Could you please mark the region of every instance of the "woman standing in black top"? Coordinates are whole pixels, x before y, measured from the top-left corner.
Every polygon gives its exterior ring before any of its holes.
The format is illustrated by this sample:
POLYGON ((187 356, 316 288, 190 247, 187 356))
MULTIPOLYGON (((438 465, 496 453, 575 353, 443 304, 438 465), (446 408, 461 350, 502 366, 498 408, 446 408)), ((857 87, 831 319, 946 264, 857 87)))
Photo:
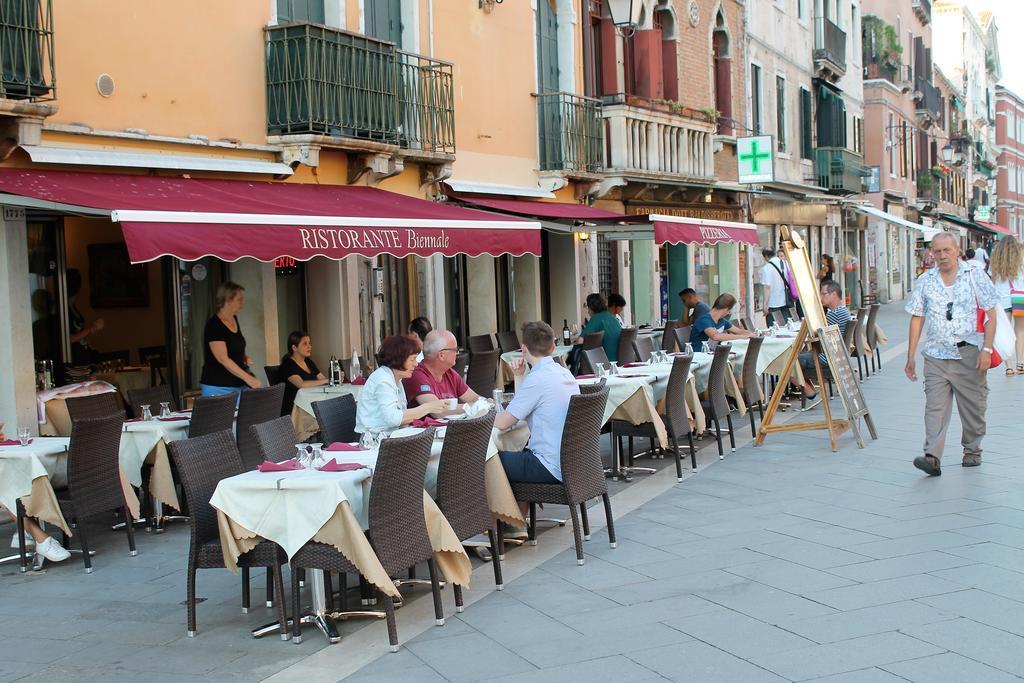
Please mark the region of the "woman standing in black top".
POLYGON ((203 396, 221 395, 240 392, 244 387, 259 388, 262 383, 248 371, 252 361, 246 354, 246 341, 241 332, 236 315, 244 306, 244 287, 228 280, 219 286, 216 297, 217 313, 207 321, 204 332, 204 362, 200 382, 203 396))
POLYGON ((287 415, 291 413, 297 393, 299 389, 325 385, 328 381, 318 369, 311 357, 312 348, 310 338, 305 331, 293 331, 287 340, 289 353, 282 358, 279 374, 285 381, 285 389, 282 414, 287 415))
POLYGON ((834 281, 836 269, 834 260, 830 255, 824 254, 822 257, 822 265, 818 273, 819 285, 823 285, 827 282, 834 281))

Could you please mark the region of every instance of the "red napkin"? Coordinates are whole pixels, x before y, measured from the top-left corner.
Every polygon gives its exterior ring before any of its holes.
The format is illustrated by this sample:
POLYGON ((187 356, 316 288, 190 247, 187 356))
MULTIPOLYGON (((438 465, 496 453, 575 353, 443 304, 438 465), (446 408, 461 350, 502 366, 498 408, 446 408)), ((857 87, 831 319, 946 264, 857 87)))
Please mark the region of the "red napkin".
POLYGON ((365 449, 358 445, 353 445, 343 442, 335 442, 322 449, 325 451, 364 451, 365 449))
POLYGON ((422 428, 429 427, 439 427, 446 426, 448 422, 435 419, 431 417, 425 417, 425 418, 414 420, 411 424, 412 427, 422 428))
POLYGON ((126 419, 124 422, 127 424, 128 423, 133 423, 143 421, 143 418, 139 417, 135 418, 126 419))
POLYGON ((646 376, 642 374, 626 374, 624 375, 619 375, 620 378, 642 378, 646 376))
POLYGON ((596 376, 592 374, 585 374, 583 375, 577 375, 575 379, 579 380, 592 379, 596 376))
POLYGON ((190 420, 190 416, 173 416, 169 417, 157 417, 158 420, 167 422, 174 421, 181 421, 190 420))
POLYGON ((340 463, 335 459, 333 458, 319 468, 320 471, 335 472, 352 471, 365 468, 365 465, 358 463, 340 463))
MULTIPOLYGON (((7 440, 0 441, 0 446, 21 446, 20 440, 14 439, 9 439, 7 440)), ((33 439, 29 439, 29 444, 33 443, 33 439)))
POLYGON ((356 378, 352 382, 353 385, 361 385, 365 384, 366 380, 366 378, 361 376, 356 378))
POLYGON ((272 472, 291 471, 303 469, 301 465, 294 459, 292 459, 277 463, 270 461, 263 461, 258 467, 259 472, 272 472))
POLYGON ((640 362, 632 362, 634 363, 629 363, 623 366, 623 367, 627 368, 644 367, 648 364, 640 362))

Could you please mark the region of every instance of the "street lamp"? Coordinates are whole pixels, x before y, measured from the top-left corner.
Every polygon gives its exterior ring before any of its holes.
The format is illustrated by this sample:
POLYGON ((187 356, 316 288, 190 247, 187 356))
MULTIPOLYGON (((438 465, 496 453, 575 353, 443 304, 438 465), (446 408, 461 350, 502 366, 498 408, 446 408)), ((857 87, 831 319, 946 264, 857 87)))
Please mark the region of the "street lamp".
POLYGON ((637 16, 642 6, 642 0, 606 0, 612 22, 617 31, 624 36, 632 35, 635 31, 638 25, 637 16))
POLYGON ((942 157, 945 163, 948 164, 952 163, 954 152, 954 148, 951 143, 947 143, 941 150, 942 157))

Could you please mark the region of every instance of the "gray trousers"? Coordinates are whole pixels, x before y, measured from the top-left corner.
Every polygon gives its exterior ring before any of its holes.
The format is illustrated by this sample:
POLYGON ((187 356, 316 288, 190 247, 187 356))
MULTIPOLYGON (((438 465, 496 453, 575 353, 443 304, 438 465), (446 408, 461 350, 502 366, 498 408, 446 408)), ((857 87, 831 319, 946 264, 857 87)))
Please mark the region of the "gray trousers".
POLYGON ((979 348, 968 345, 960 349, 961 360, 943 360, 924 356, 924 387, 926 396, 924 453, 941 460, 955 398, 962 425, 962 442, 964 455, 981 455, 981 442, 986 430, 985 417, 988 393, 987 375, 979 375, 977 367, 979 348))

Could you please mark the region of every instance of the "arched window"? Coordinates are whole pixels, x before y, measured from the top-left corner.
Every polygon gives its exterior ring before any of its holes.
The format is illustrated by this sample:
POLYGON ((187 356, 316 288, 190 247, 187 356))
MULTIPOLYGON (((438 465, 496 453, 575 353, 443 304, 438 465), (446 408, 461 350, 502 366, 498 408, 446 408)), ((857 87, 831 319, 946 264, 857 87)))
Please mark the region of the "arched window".
POLYGON ((712 35, 712 42, 714 65, 714 86, 715 108, 719 113, 718 132, 724 135, 734 135, 732 84, 732 65, 730 44, 725 17, 723 13, 719 11, 716 18, 715 28, 712 35))
POLYGON ((624 43, 626 92, 646 98, 677 100, 679 96, 678 81, 678 68, 676 44, 676 21, 670 0, 660 0, 650 13, 645 5, 641 11, 637 31, 624 43))

